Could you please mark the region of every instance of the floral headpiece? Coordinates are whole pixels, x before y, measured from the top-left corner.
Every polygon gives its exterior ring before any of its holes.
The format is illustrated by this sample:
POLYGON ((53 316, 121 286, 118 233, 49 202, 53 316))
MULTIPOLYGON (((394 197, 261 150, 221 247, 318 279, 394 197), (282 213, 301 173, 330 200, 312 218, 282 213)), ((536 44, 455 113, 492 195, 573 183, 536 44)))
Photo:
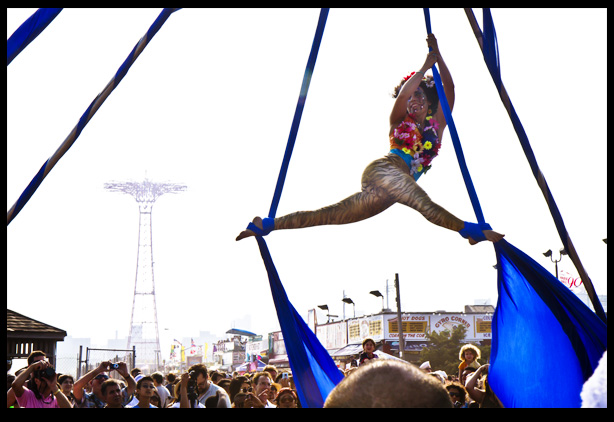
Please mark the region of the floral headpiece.
MULTIPOLYGON (((435 83, 433 79, 430 80, 430 81, 425 77, 423 77, 422 80, 426 85, 429 88, 433 88, 435 85, 435 83)), ((406 81, 412 77, 416 72, 413 72, 409 74, 410 75, 403 77, 404 81, 406 81)))

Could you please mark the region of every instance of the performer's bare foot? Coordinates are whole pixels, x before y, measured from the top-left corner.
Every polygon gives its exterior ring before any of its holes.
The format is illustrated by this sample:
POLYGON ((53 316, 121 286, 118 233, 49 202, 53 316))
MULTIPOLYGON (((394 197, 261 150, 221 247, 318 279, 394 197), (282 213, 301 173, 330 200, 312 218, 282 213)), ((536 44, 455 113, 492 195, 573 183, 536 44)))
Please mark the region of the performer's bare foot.
MULTIPOLYGON (((236 241, 238 241, 247 237, 255 236, 256 234, 252 231, 253 230, 247 229, 243 231, 236 237, 236 241)), ((262 230, 263 227, 263 223, 261 218, 257 216, 252 220, 252 223, 262 230)))
MULTIPOLYGON (((506 235, 498 233, 492 230, 483 230, 484 235, 486 239, 494 243, 502 239, 506 235)), ((471 245, 474 245, 478 243, 478 242, 473 239, 474 238, 469 237, 468 240, 471 245)))

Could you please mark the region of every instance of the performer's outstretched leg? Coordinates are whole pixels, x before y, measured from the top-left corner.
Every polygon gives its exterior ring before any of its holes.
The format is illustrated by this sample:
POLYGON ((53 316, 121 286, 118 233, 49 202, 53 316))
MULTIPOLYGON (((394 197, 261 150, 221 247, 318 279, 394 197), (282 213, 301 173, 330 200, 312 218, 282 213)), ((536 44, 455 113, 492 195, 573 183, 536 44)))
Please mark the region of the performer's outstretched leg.
MULTIPOLYGON (((347 224, 367 219, 382 212, 396 202, 406 205, 416 210, 432 223, 457 232, 464 228, 465 223, 434 202, 430 198, 409 173, 409 169, 400 157, 394 154, 390 154, 385 157, 374 161, 367 166, 362 176, 362 191, 352 195, 336 204, 321 208, 314 211, 301 211, 293 213, 274 219, 274 230, 302 228, 323 225, 332 225, 347 224)), ((493 241, 501 240, 502 236, 495 232, 484 230, 487 239, 493 241)), ((254 231, 246 229, 235 239, 238 240, 255 235, 254 231)), ((255 217, 252 223, 262 230, 263 224, 261 217, 255 217)), ((471 244, 478 243, 469 238, 471 244)))

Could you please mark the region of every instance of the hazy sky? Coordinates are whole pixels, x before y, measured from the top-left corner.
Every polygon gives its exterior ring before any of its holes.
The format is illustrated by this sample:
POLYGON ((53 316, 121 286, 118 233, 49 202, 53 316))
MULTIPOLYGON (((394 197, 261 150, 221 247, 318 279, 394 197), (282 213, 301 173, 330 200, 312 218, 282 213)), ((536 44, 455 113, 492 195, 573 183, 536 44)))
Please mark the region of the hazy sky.
MULTIPOLYGON (((103 339, 128 335, 135 277, 139 213, 133 197, 106 191, 102 186, 108 181, 166 181, 187 184, 187 192, 162 196, 153 207, 153 236, 158 318, 163 351, 173 339, 208 331, 220 335, 234 326, 263 334, 279 329, 266 273, 255 239, 233 240, 255 215, 265 216, 269 211, 319 13, 319 9, 182 9, 171 16, 69 150, 7 229, 7 308, 66 330, 69 336, 103 339)), ((581 259, 599 294, 607 294, 607 199, 607 9, 494 9, 503 80, 581 259)), ((422 9, 331 9, 277 215, 332 204, 359 190, 363 167, 388 153, 388 118, 393 102, 390 93, 402 77, 420 68, 428 51, 422 9)), ((372 219, 350 225, 275 232, 266 240, 290 301, 306 319, 307 310, 327 303, 332 314, 342 315, 343 292, 355 302, 357 314, 379 312, 382 302, 368 291, 381 290, 399 273, 403 311, 459 311, 477 299, 497 300, 494 248, 487 241, 472 247, 459 235, 428 223, 420 214, 399 204, 372 219)), ((159 14, 162 9, 66 9, 7 67, 7 211, 14 203, 44 162, 54 153, 159 14)), ((454 118, 469 168, 487 221, 510 242, 554 273, 554 264, 541 253, 552 248, 555 259, 563 245, 482 57, 463 9, 432 9, 432 27, 456 86, 454 118)), ((432 199, 463 220, 476 221, 447 129, 440 154, 420 183, 432 199)), ((37 9, 7 9, 7 37, 37 9)), ((578 275, 568 257, 563 257, 558 269, 578 275)), ((394 308, 394 291, 390 292, 390 306, 394 308)), ((474 11, 481 25, 481 9, 474 11)))

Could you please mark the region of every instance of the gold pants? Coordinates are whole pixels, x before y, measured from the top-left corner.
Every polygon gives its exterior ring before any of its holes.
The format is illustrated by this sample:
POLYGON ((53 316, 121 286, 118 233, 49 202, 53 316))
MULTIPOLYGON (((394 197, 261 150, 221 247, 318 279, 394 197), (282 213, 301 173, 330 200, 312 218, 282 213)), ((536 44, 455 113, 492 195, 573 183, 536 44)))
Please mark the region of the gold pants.
POLYGON ((453 215, 432 201, 423 189, 419 187, 402 158, 395 154, 390 154, 369 164, 364 171, 362 177, 362 190, 335 204, 312 211, 299 211, 275 219, 275 230, 301 228, 323 225, 332 225, 347 224, 363 220, 379 214, 395 203, 400 203, 408 206, 420 212, 429 222, 457 232, 464 227, 464 222, 453 215))

